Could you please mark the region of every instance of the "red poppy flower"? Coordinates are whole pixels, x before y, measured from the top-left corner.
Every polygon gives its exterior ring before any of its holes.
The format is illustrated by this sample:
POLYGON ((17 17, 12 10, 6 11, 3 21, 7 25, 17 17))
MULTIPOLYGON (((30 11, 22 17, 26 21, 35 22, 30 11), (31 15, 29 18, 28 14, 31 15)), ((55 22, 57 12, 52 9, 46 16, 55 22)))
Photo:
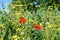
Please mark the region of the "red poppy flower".
POLYGON ((42 26, 38 24, 37 24, 33 26, 35 27, 34 28, 37 30, 42 30, 42 26))
POLYGON ((26 23, 26 18, 22 17, 21 19, 20 17, 19 23, 26 23))

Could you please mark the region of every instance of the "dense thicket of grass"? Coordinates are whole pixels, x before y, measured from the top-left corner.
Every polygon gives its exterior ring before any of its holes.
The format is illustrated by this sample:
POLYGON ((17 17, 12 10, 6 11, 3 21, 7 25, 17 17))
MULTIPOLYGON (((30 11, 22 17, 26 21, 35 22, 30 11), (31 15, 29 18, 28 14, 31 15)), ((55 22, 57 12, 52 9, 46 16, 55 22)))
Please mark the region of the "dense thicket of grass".
POLYGON ((58 9, 59 8, 59 4, 55 4, 55 2, 52 5, 49 6, 49 5, 47 7, 46 2, 43 3, 41 0, 41 4, 38 5, 36 5, 36 7, 35 8, 33 7, 33 1, 32 2, 28 1, 27 5, 26 2, 22 2, 18 0, 18 1, 15 1, 16 3, 14 3, 14 1, 13 1, 13 4, 8 4, 9 7, 10 9, 10 13, 9 14, 6 14, 6 12, 4 12, 4 14, 2 14, 2 11, 0 12, 0 40, 60 40, 60 11, 58 9), (34 27, 35 24, 39 24, 42 25, 43 28, 42 30, 37 30, 34 27), (26 23, 19 23, 19 21, 21 17, 23 17, 26 18, 27 21, 26 21, 26 23), (36 13, 34 9, 36 9, 36 13), (29 6, 29 9, 28 6, 29 6), (24 3, 22 4, 22 3, 24 3), (29 4, 28 4, 29 3, 29 4), (30 5, 30 6, 29 5, 30 5), (28 8, 28 9, 27 8, 28 8))

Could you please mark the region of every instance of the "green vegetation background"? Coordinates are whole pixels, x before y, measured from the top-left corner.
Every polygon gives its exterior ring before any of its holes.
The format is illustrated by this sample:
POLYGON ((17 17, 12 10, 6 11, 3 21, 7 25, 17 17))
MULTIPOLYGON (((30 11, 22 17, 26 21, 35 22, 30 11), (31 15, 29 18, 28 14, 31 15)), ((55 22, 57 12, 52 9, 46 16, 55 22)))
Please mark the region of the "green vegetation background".
POLYGON ((3 15, 3 11, 0 11, 0 40, 60 40, 60 9, 59 11, 60 6, 59 2, 57 3, 56 4, 55 0, 53 0, 53 3, 52 0, 49 1, 47 0, 44 1, 40 0, 40 4, 36 6, 37 9, 36 14, 33 7, 33 2, 35 1, 29 0, 12 0, 12 5, 10 2, 8 5, 10 10, 9 14, 5 14, 8 12, 6 11, 5 10, 3 15), (44 27, 43 28, 42 30, 35 30, 33 26, 35 24, 40 24, 44 27), (19 19, 22 17, 25 17, 27 20, 28 21, 24 24, 19 23, 19 19), (29 9, 27 9, 28 7, 29 5, 29 9), (49 3, 52 5, 47 4, 49 3))

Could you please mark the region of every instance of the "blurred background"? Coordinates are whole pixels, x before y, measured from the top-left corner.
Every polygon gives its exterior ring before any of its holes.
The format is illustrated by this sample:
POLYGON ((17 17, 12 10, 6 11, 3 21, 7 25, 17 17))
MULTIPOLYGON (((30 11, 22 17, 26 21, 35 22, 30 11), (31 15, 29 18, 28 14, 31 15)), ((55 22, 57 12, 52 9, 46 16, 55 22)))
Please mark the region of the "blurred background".
POLYGON ((0 40, 60 40, 60 0, 0 0, 0 40))

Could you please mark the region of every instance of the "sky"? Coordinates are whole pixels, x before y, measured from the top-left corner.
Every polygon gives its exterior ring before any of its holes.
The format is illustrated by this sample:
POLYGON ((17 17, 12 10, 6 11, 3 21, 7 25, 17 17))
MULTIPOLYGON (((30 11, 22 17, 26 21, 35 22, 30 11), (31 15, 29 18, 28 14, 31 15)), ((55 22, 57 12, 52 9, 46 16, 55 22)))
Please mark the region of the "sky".
POLYGON ((2 8, 2 3, 4 5, 5 9, 9 9, 8 8, 7 4, 10 3, 12 3, 12 0, 0 0, 0 11, 2 8))

